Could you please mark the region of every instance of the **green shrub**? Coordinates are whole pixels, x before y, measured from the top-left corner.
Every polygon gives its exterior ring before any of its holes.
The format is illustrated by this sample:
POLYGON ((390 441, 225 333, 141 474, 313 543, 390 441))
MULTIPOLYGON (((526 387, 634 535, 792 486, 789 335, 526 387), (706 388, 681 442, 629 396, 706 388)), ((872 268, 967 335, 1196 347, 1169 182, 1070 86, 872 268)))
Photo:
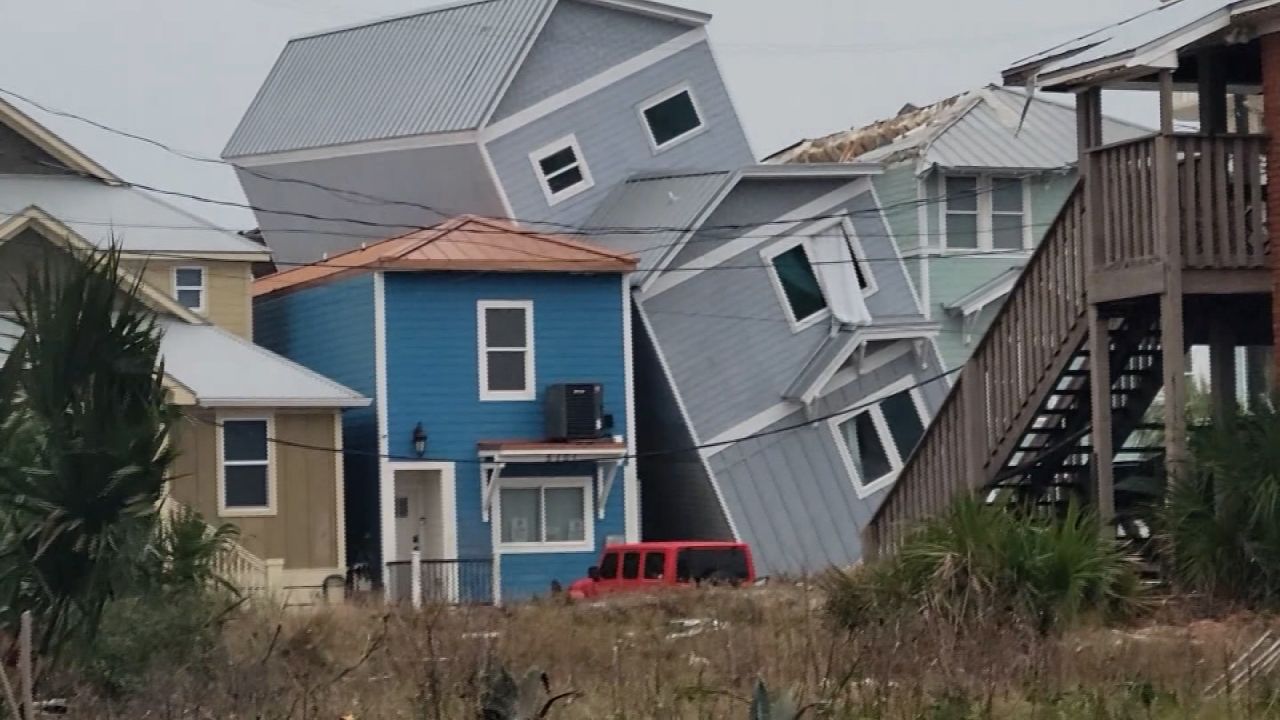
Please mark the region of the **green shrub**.
POLYGON ((1280 598, 1280 413, 1268 406, 1231 419, 1215 427, 1201 427, 1191 434, 1191 467, 1169 479, 1164 502, 1155 504, 1153 523, 1172 579, 1184 588, 1205 593, 1218 598, 1273 604, 1280 598))
POLYGON ((923 523, 906 538, 894 557, 850 572, 835 572, 827 577, 828 612, 838 624, 848 627, 912 616, 923 616, 959 626, 992 621, 1021 620, 1043 634, 1070 624, 1091 613, 1111 618, 1129 613, 1138 603, 1141 586, 1135 568, 1113 541, 1103 540, 1095 517, 1072 506, 1062 518, 1044 519, 994 507, 969 496, 953 504, 946 513, 923 523))

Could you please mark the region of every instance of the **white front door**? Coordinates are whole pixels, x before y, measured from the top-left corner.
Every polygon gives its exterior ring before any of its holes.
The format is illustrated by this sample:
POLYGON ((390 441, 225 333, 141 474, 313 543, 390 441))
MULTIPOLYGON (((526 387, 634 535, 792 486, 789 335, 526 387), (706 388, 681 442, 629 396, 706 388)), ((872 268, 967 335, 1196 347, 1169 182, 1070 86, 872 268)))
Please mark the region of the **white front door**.
POLYGON ((415 537, 423 559, 436 559, 444 557, 444 516, 442 509, 440 471, 426 470, 402 470, 395 473, 395 508, 396 560, 408 561, 415 544, 415 537))

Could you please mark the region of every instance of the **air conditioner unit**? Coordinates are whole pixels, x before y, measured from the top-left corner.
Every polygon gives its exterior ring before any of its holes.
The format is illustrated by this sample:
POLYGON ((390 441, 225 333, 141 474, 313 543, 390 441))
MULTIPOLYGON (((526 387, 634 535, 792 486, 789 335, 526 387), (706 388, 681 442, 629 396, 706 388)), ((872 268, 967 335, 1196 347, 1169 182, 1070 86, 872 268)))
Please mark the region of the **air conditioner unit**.
POLYGON ((595 383, 579 383, 575 384, 558 384, 549 386, 546 393, 545 404, 546 435, 549 440, 557 441, 597 439, 604 434, 606 422, 603 412, 603 386, 595 383))

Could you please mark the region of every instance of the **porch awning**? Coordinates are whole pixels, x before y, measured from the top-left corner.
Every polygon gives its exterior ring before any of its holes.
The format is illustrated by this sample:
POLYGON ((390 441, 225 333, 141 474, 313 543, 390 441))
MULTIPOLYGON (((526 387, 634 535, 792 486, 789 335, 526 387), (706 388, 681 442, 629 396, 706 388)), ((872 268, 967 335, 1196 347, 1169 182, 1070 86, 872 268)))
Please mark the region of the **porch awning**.
POLYGON ((489 521, 493 498, 503 471, 510 463, 525 463, 530 464, 563 462, 594 463, 596 506, 599 519, 604 519, 606 502, 617 474, 628 458, 628 447, 624 439, 614 437, 595 440, 554 442, 548 441, 480 441, 477 445, 481 465, 482 485, 482 515, 485 522, 489 521))

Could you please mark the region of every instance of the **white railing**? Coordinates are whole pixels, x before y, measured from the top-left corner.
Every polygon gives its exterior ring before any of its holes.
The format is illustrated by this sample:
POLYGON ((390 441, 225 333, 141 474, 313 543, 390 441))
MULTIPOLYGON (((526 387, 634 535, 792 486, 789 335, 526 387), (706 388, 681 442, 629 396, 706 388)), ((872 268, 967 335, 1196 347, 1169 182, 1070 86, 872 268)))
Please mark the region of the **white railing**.
MULTIPOLYGON (((267 563, 232 539, 224 547, 214 560, 214 568, 217 574, 243 593, 256 594, 265 592, 269 587, 269 576, 267 563)), ((169 522, 186 507, 167 494, 161 501, 159 509, 162 522, 169 522)), ((207 532, 211 536, 218 530, 211 525, 207 525, 207 532)))

